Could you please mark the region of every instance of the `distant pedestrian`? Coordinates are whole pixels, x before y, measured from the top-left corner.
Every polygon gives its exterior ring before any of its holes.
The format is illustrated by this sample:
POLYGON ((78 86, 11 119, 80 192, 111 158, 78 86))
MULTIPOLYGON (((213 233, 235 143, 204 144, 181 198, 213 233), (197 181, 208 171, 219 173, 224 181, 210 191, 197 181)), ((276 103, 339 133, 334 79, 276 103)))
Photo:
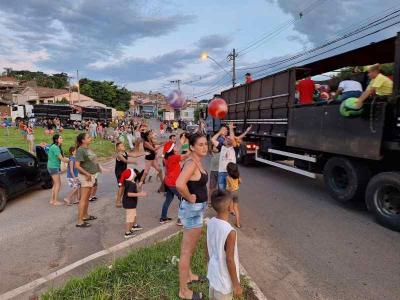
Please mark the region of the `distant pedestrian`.
POLYGON ((117 202, 122 202, 123 207, 126 211, 125 238, 129 238, 135 236, 137 231, 139 231, 144 228, 137 223, 137 213, 136 209, 137 207, 138 197, 146 197, 148 193, 139 190, 138 183, 143 175, 144 171, 139 172, 138 170, 134 169, 126 169, 121 175, 119 184, 119 188, 117 196, 117 202))
POLYGON ((61 180, 60 176, 61 172, 61 162, 69 163, 69 159, 65 158, 61 147, 63 139, 59 134, 55 134, 52 139, 53 139, 53 144, 50 146, 48 154, 48 160, 47 165, 48 171, 52 178, 53 182, 52 193, 51 192, 50 204, 55 206, 60 205, 64 204, 58 200, 61 184, 61 180))
POLYGON ((28 151, 32 154, 34 154, 35 153, 34 148, 34 131, 33 126, 30 122, 26 128, 26 139, 28 143, 28 151))
POLYGON ((241 228, 240 217, 239 203, 238 195, 239 187, 241 183, 241 180, 238 165, 234 163, 230 162, 227 166, 227 174, 228 172, 227 181, 227 185, 226 190, 230 192, 231 192, 233 201, 232 200, 231 207, 231 211, 235 215, 236 221, 235 223, 236 227, 241 228))
POLYGON ((191 263, 191 259, 201 236, 203 224, 204 213, 207 205, 208 197, 207 185, 208 179, 208 175, 203 166, 202 161, 208 152, 208 145, 206 137, 200 134, 195 134, 190 136, 189 140, 190 152, 190 159, 185 164, 176 182, 177 191, 182 195, 182 200, 179 211, 179 217, 183 225, 184 229, 180 255, 179 268, 179 297, 185 299, 203 299, 202 294, 194 292, 188 288, 188 283, 202 282, 204 278, 193 274, 190 267, 191 263))
POLYGON ((68 206, 69 205, 70 205, 79 203, 80 193, 79 195, 80 185, 78 177, 78 170, 76 167, 76 157, 75 159, 76 152, 76 148, 72 146, 69 149, 69 153, 70 155, 67 170, 67 176, 68 184, 71 189, 71 191, 68 195, 64 200, 68 206))
POLYGON ((232 195, 225 191, 217 190, 212 193, 211 200, 212 206, 217 213, 217 216, 210 219, 207 225, 207 243, 208 265, 208 272, 207 277, 209 281, 209 299, 214 300, 231 300, 234 296, 238 297, 242 295, 243 291, 240 284, 239 261, 239 257, 237 243, 237 231, 229 224, 229 208, 232 202, 232 195))
POLYGON ((101 168, 98 163, 96 154, 90 149, 90 145, 92 141, 91 137, 86 133, 82 133, 77 136, 77 139, 76 166, 80 174, 78 175, 81 186, 80 191, 81 195, 78 208, 78 219, 76 227, 88 227, 92 226, 87 221, 97 220, 97 217, 88 214, 89 198, 93 187, 96 181, 96 174, 101 172, 101 168))
POLYGON ((147 176, 153 167, 156 171, 161 183, 162 183, 164 179, 163 178, 162 170, 156 158, 157 156, 157 152, 161 147, 163 145, 157 145, 154 140, 153 132, 151 131, 147 131, 142 134, 143 143, 143 147, 146 152, 148 152, 148 153, 145 157, 145 167, 144 174, 141 180, 140 184, 144 184, 142 183, 145 182, 147 176))
POLYGON ((164 136, 165 130, 164 131, 165 126, 164 122, 160 122, 160 136, 164 137, 162 136, 164 136))
POLYGON ((253 81, 253 79, 251 73, 246 73, 245 76, 245 83, 248 84, 252 83, 253 81))

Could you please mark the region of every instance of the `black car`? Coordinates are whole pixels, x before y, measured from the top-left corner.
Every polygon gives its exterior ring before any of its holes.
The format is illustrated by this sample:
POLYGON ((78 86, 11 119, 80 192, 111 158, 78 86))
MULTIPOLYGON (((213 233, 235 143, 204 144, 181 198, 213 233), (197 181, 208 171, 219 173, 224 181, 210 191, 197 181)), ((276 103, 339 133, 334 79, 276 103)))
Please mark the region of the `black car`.
POLYGON ((36 157, 28 152, 22 149, 14 147, 0 147, 0 212, 4 209, 8 200, 19 195, 36 186, 42 186, 42 188, 47 189, 52 188, 52 180, 47 170, 47 155, 45 151, 42 147, 38 146, 36 148, 36 157))

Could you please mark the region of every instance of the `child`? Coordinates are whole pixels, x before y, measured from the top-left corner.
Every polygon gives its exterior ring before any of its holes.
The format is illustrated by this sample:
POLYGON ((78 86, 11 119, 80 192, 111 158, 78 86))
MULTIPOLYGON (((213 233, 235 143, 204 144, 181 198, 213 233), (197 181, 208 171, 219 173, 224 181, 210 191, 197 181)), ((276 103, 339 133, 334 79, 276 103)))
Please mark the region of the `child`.
POLYGON ((207 277, 209 281, 209 298, 214 300, 223 299, 233 299, 233 296, 239 296, 243 293, 239 279, 239 262, 237 244, 237 234, 234 228, 228 223, 229 215, 229 210, 232 200, 232 196, 228 191, 215 190, 211 196, 211 202, 212 206, 218 215, 209 220, 207 228, 207 245, 208 269, 207 277))
POLYGON ((117 203, 122 195, 122 203, 123 207, 126 211, 125 238, 129 238, 135 236, 137 231, 144 229, 136 222, 136 210, 138 197, 146 197, 148 193, 144 192, 138 192, 138 188, 137 183, 143 175, 143 169, 140 173, 139 170, 127 169, 121 174, 119 186, 120 186, 117 197, 117 203))
MULTIPOLYGON (((219 166, 220 152, 217 147, 213 146, 212 147, 210 163, 210 170, 209 189, 209 199, 211 199, 211 193, 218 188, 218 174, 219 166)), ((211 207, 211 202, 209 202, 209 207, 211 207)))
POLYGON ((224 144, 221 149, 219 162, 218 175, 218 187, 221 191, 226 189, 226 179, 228 175, 227 170, 227 165, 230 163, 236 163, 236 154, 234 149, 235 143, 234 138, 232 137, 227 137, 224 142, 224 144))
POLYGON ((240 221, 240 214, 238 202, 238 195, 239 185, 241 184, 241 180, 238 167, 237 164, 230 162, 227 166, 227 171, 228 175, 227 178, 227 186, 226 190, 230 192, 231 192, 233 200, 230 211, 231 210, 234 214, 236 219, 236 223, 235 224, 237 228, 241 228, 240 221))
POLYGON ((69 187, 73 189, 71 191, 68 195, 64 200, 68 206, 69 205, 80 203, 79 202, 80 197, 79 193, 80 189, 80 185, 78 177, 78 171, 76 167, 76 161, 75 157, 76 153, 76 148, 72 146, 69 149, 69 154, 70 154, 67 171, 67 178, 69 187))

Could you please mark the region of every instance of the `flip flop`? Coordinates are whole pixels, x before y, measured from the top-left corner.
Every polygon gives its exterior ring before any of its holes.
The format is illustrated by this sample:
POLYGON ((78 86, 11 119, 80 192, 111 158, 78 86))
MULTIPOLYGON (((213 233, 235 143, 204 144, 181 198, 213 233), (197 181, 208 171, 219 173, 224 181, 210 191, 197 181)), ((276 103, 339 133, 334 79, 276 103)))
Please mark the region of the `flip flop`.
POLYGON ((83 228, 87 228, 91 226, 91 224, 86 222, 85 222, 81 224, 76 224, 76 227, 83 228))
POLYGON ((86 222, 87 221, 95 220, 98 218, 96 217, 91 215, 87 218, 85 218, 82 220, 86 222))
POLYGON ((58 201, 56 202, 51 203, 51 205, 56 206, 60 206, 65 204, 59 201, 58 201))

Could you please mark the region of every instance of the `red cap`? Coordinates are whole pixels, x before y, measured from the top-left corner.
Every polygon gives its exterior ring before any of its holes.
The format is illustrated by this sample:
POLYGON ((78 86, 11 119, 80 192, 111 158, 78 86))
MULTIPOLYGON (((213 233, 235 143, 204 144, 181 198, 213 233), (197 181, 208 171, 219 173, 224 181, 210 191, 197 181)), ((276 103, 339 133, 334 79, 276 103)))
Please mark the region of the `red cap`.
POLYGON ((135 174, 134 170, 129 168, 122 172, 122 173, 119 180, 119 187, 120 185, 121 187, 125 180, 131 181, 135 178, 135 174))
POLYGON ((164 155, 165 154, 172 151, 175 146, 175 144, 171 141, 167 141, 169 142, 165 143, 163 150, 164 155))

